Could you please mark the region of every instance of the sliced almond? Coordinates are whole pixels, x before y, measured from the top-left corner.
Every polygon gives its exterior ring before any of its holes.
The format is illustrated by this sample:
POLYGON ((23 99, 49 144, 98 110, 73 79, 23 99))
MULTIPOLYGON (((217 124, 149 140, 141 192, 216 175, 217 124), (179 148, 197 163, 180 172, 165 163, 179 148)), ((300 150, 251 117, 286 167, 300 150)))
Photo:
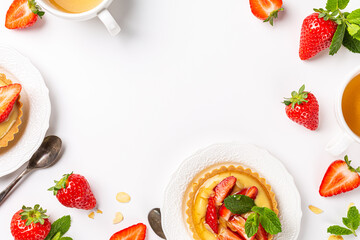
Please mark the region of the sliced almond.
POLYGON ((352 206, 356 206, 355 205, 354 203, 350 203, 348 207, 348 211, 352 206))
POLYGON ((120 212, 116 212, 115 217, 113 220, 113 224, 117 224, 123 221, 124 218, 122 213, 120 212))
POLYGON ((121 203, 126 203, 130 202, 131 198, 130 195, 124 192, 119 192, 118 194, 117 192, 116 199, 117 201, 121 203))
POLYGON ((327 239, 330 240, 343 240, 343 237, 342 236, 332 235, 327 239))
POLYGON ((323 213, 323 210, 312 205, 309 205, 309 209, 314 213, 316 214, 320 214, 323 213))
POLYGON ((94 219, 95 214, 96 213, 92 212, 88 215, 89 218, 94 219))
POLYGON ((102 211, 98 209, 96 212, 97 213, 102 214, 103 212, 102 211))

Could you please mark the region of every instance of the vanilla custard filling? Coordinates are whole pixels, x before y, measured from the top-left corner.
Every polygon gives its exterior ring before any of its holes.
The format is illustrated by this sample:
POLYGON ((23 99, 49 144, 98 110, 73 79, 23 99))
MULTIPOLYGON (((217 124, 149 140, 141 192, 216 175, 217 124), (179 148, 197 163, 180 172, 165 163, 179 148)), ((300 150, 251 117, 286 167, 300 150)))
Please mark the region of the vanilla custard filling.
MULTIPOLYGON (((205 217, 208 203, 208 199, 212 193, 214 193, 213 189, 224 179, 230 176, 233 176, 237 178, 236 186, 234 188, 233 193, 237 192, 244 188, 248 188, 254 186, 258 187, 258 194, 255 200, 255 204, 260 207, 265 207, 273 209, 272 201, 270 197, 267 192, 266 188, 256 179, 250 175, 248 175, 245 173, 241 173, 234 171, 228 171, 214 176, 206 180, 200 187, 198 191, 195 196, 193 208, 191 209, 194 226, 197 233, 200 238, 204 240, 218 240, 217 236, 211 231, 205 222, 205 217)), ((219 224, 223 224, 221 220, 219 224)))
MULTIPOLYGON (((0 139, 4 137, 15 123, 18 117, 19 113, 19 108, 17 107, 19 103, 17 100, 10 114, 6 120, 0 123, 0 139)), ((4 86, 8 85, 7 84, 0 80, 0 87, 4 86)))

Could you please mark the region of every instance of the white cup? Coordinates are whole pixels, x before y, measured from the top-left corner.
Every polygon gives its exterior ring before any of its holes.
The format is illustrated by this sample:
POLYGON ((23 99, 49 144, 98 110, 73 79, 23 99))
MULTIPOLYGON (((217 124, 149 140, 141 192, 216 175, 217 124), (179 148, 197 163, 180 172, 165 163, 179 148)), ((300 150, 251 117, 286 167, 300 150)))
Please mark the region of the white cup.
POLYGON ((45 11, 62 18, 70 20, 81 21, 88 20, 92 18, 97 17, 102 21, 108 30, 111 35, 113 36, 117 35, 120 31, 120 27, 112 16, 107 9, 114 0, 104 0, 98 5, 94 8, 88 11, 80 13, 67 13, 57 9, 53 6, 51 4, 48 0, 37 0, 38 3, 45 11))
POLYGON ((342 100, 345 89, 351 80, 355 77, 360 74, 360 67, 358 67, 346 77, 345 81, 342 83, 336 96, 335 108, 335 112, 338 123, 342 130, 340 134, 330 141, 326 147, 326 151, 330 153, 335 156, 338 156, 344 152, 352 143, 356 142, 360 143, 360 137, 353 132, 349 127, 346 122, 343 115, 342 106, 342 100))

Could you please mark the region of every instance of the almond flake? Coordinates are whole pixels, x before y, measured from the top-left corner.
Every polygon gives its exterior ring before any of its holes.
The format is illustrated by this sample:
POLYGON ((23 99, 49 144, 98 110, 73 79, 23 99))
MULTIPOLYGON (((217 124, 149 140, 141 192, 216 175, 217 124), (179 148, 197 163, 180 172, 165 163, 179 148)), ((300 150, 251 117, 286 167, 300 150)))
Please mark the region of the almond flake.
POLYGON ((95 214, 96 213, 92 212, 88 215, 89 218, 94 219, 95 214))
POLYGON ((355 205, 354 203, 350 203, 348 207, 348 211, 352 206, 356 206, 355 205))
POLYGON ((323 210, 312 205, 309 205, 309 209, 314 213, 316 214, 320 214, 323 213, 323 210))
POLYGON ((96 212, 97 213, 98 213, 102 214, 103 212, 102 211, 98 209, 96 212))
POLYGON ((117 224, 121 222, 121 220, 122 222, 124 218, 122 213, 120 212, 116 212, 115 217, 113 220, 113 224, 117 224))
POLYGON ((130 202, 131 198, 132 197, 128 196, 130 195, 124 192, 119 192, 118 194, 117 192, 116 199, 117 201, 121 203, 126 203, 130 202))
POLYGON ((341 236, 332 235, 327 239, 330 240, 343 240, 343 237, 341 236))

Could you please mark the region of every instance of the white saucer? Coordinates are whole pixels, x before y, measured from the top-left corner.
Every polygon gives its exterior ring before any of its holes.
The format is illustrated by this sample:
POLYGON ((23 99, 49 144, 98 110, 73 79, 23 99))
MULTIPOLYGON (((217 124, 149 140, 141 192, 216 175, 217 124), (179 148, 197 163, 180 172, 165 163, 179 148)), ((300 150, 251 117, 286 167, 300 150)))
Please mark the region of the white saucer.
POLYGON ((20 131, 16 134, 14 140, 10 142, 8 147, 0 149, 0 177, 15 171, 27 161, 38 148, 42 142, 48 129, 51 110, 49 92, 40 73, 32 64, 29 59, 25 57, 15 50, 11 48, 3 46, 0 46, 0 73, 5 73, 7 78, 22 85, 21 100, 23 104, 23 110, 22 123, 19 128, 20 131))
POLYGON ((165 191, 163 207, 161 210, 162 216, 162 225, 167 239, 172 240, 189 240, 193 239, 186 223, 185 208, 183 205, 184 194, 191 180, 195 177, 197 173, 212 165, 220 163, 228 163, 239 164, 245 167, 249 167, 266 179, 267 183, 271 185, 276 197, 278 204, 279 212, 279 217, 282 224, 282 232, 277 235, 273 240, 296 240, 299 236, 302 215, 300 194, 297 189, 292 176, 288 172, 280 161, 274 157, 267 151, 252 145, 246 145, 235 143, 229 143, 227 144, 217 144, 201 150, 183 162, 178 169, 172 176, 171 180, 165 191))

